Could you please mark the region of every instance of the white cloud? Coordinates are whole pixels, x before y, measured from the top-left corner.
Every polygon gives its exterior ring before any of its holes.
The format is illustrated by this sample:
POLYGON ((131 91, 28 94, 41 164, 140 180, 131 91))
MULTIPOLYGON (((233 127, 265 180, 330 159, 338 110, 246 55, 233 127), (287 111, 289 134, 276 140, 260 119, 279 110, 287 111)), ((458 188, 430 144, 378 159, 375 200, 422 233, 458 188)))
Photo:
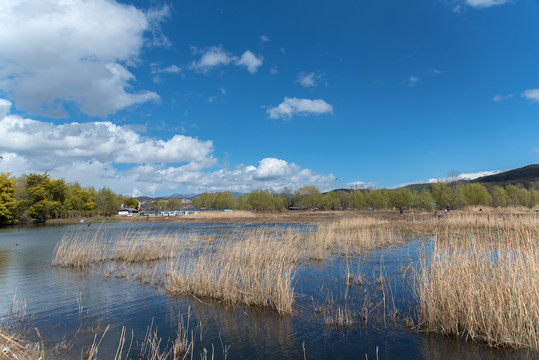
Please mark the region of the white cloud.
POLYGON ((461 180, 473 180, 478 178, 481 177, 493 175, 503 172, 503 170, 495 170, 493 171, 484 171, 472 173, 465 173, 459 174, 458 179, 461 180))
MULTIPOLYGON (((458 180, 473 180, 478 178, 481 177, 493 175, 500 173, 507 170, 494 170, 492 171, 483 171, 471 173, 462 173, 458 174, 457 179, 458 180)), ((426 183, 430 183, 443 182, 451 181, 453 179, 447 178, 431 178, 426 181, 426 183)), ((421 183, 425 183, 423 182, 418 182, 421 183)))
POLYGON ((302 73, 298 75, 298 80, 297 80, 302 86, 307 87, 312 87, 316 85, 314 79, 314 73, 307 74, 303 73, 302 73))
POLYGON ((265 158, 259 162, 259 166, 256 170, 254 174, 254 179, 259 180, 273 180, 285 176, 289 176, 290 174, 299 172, 299 167, 294 164, 290 164, 284 160, 273 158, 265 158))
POLYGON ((481 8, 485 8, 498 5, 501 5, 509 2, 509 0, 466 0, 466 4, 472 7, 481 8))
POLYGON ((208 71, 209 69, 223 65, 228 65, 236 59, 232 55, 228 53, 220 46, 218 47, 214 46, 207 49, 202 55, 201 59, 197 61, 192 62, 191 67, 192 68, 197 70, 208 71))
POLYGON ((270 42, 270 38, 268 36, 262 35, 261 34, 260 39, 263 42, 270 42))
POLYGON ((243 54, 240 59, 236 62, 237 65, 244 66, 247 68, 250 73, 254 73, 257 72, 258 67, 259 67, 263 64, 262 59, 261 57, 257 58, 253 53, 248 50, 243 53, 243 54))
POLYGON ((304 87, 313 87, 318 86, 319 82, 323 80, 325 74, 317 70, 313 72, 309 73, 301 72, 298 76, 296 81, 302 85, 304 87))
POLYGON ((526 90, 520 95, 525 98, 533 102, 539 102, 539 89, 528 89, 530 90, 526 90))
POLYGON ((168 73, 180 73, 182 70, 182 68, 177 66, 178 65, 170 65, 170 66, 163 68, 153 67, 151 72, 153 73, 151 74, 168 73))
POLYGON ((0 97, 0 119, 4 118, 7 114, 9 114, 12 104, 11 102, 5 99, 1 99, 0 97))
MULTIPOLYGON (((472 180, 476 179, 480 177, 494 175, 505 171, 507 170, 496 170, 492 171, 483 171, 472 173, 462 173, 457 175, 456 180, 472 180)), ((404 183, 391 187, 394 188, 398 188, 403 187, 414 184, 427 184, 441 182, 445 182, 454 181, 455 179, 447 177, 448 178, 431 178, 425 181, 425 180, 404 183)))
POLYGON ((168 14, 168 8, 149 12, 144 12, 132 6, 119 3, 113 0, 25 1, 3 0, 0 15, 1 30, 0 37, 0 89, 9 94, 19 109, 51 117, 65 117, 64 103, 71 102, 77 104, 83 112, 89 115, 104 116, 134 104, 158 100, 160 96, 150 91, 129 92, 136 77, 127 69, 138 64, 141 50, 144 45, 167 45, 158 28, 159 24, 168 14), (154 35, 145 39, 146 34, 154 35))
POLYGON ((409 86, 415 86, 421 79, 417 75, 413 75, 409 77, 408 82, 409 86))
POLYGON ((509 94, 505 95, 498 94, 493 97, 492 101, 497 102, 503 101, 504 100, 509 99, 513 97, 513 94, 509 94))
POLYGON ((204 141, 191 137, 176 134, 169 139, 153 139, 139 134, 145 127, 138 129, 131 126, 119 126, 107 121, 80 123, 74 122, 59 124, 24 118, 10 113, 11 101, 0 99, 0 165, 0 172, 11 172, 16 176, 27 173, 48 171, 54 178, 64 178, 67 182, 78 181, 84 186, 108 187, 117 192, 127 194, 153 194, 158 191, 163 194, 186 191, 192 192, 213 191, 250 191, 256 189, 270 189, 278 191, 286 187, 297 188, 308 184, 328 189, 335 180, 333 174, 323 175, 281 159, 267 158, 260 160, 257 166, 251 165, 243 166, 234 170, 216 169, 217 161, 213 155, 214 148, 212 140, 204 141))
POLYGON ((276 107, 270 108, 266 111, 272 119, 283 118, 289 118, 296 114, 306 115, 317 114, 332 113, 333 109, 332 105, 328 104, 324 100, 320 99, 313 100, 307 99, 289 98, 285 97, 283 102, 276 107))
MULTIPOLYGON (((233 64, 246 67, 250 73, 255 73, 259 67, 263 64, 261 57, 257 57, 249 50, 245 51, 241 57, 237 57, 226 51, 220 46, 213 46, 203 51, 200 60, 191 62, 190 68, 196 70, 206 72, 214 68, 226 65, 233 64)), ((194 52, 198 52, 196 48, 194 52)))
MULTIPOLYGON (((110 122, 66 123, 58 125, 51 123, 22 118, 16 115, 5 115, 0 121, 0 135, 3 139, 0 150, 35 159, 35 166, 40 170, 44 170, 51 166, 56 166, 57 162, 73 161, 92 158, 102 162, 127 163, 138 164, 152 162, 179 163, 183 162, 204 163, 212 162, 213 143, 209 141, 201 141, 195 138, 175 134, 170 140, 156 140, 142 136, 129 127, 116 125, 110 122)), ((5 112, 5 103, 1 108, 5 112)))

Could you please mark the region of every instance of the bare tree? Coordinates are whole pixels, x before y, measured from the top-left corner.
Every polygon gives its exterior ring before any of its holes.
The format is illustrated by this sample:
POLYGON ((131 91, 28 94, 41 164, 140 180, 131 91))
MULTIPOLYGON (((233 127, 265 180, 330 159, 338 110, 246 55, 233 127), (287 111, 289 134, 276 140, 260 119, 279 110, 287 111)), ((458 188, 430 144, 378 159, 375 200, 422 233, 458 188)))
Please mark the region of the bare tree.
POLYGON ((447 175, 447 182, 450 183, 454 182, 460 179, 459 178, 460 173, 458 170, 450 169, 447 175))

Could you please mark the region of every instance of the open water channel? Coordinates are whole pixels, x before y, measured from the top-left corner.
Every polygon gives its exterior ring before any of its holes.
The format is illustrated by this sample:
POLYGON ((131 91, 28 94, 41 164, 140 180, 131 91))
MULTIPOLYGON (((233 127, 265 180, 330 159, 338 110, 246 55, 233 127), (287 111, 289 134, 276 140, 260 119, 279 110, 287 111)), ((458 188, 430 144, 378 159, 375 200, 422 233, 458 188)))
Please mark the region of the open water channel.
MULTIPOLYGON (((168 346, 176 337, 180 315, 185 323, 190 312, 189 327, 196 336, 195 358, 200 358, 200 351, 205 348, 217 358, 223 358, 223 348, 228 347, 227 359, 494 359, 535 358, 535 352, 493 349, 483 344, 421 332, 413 328, 407 318, 413 319, 416 303, 413 294, 413 268, 417 265, 419 253, 427 251, 431 245, 429 239, 413 239, 381 249, 373 250, 359 257, 346 258, 336 254, 332 259, 321 262, 307 262, 299 264, 294 281, 296 303, 293 315, 280 316, 273 310, 224 304, 207 299, 169 295, 159 286, 127 277, 104 276, 100 271, 81 271, 51 266, 53 250, 66 231, 73 231, 73 227, 88 227, 87 223, 74 226, 37 226, 0 229, 0 309, 3 325, 20 332, 31 341, 38 341, 33 329, 38 327, 44 339, 48 358, 67 359, 80 359, 82 353, 90 347, 96 335, 98 341, 106 327, 111 325, 99 348, 99 359, 114 359, 123 326, 127 329, 125 351, 133 338, 130 357, 137 358, 136 348, 146 335, 149 325, 162 339, 161 346, 168 346), (350 316, 351 325, 339 326, 333 320, 341 311, 350 316), (347 267, 355 274, 355 280, 346 286, 347 267)), ((240 228, 267 227, 275 229, 286 225, 153 224, 150 230, 199 234, 222 232, 240 228)), ((116 223, 108 225, 111 231, 127 231, 133 224, 116 223)), ((307 226, 300 231, 310 231, 307 226)))

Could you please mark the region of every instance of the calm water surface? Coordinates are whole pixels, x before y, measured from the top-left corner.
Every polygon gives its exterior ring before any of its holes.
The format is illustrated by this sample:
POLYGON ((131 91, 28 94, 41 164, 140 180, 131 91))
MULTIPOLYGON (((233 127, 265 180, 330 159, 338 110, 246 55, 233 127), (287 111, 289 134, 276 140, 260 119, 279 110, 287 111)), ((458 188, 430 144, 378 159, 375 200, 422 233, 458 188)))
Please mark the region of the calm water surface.
MULTIPOLYGON (((190 308, 190 328, 202 334, 202 341, 197 341, 197 347, 215 348, 215 358, 222 358, 222 344, 230 347, 227 359, 304 359, 339 359, 364 358, 378 359, 514 359, 535 357, 534 353, 489 348, 485 345, 407 330, 403 320, 405 314, 413 313, 416 304, 411 291, 411 266, 416 265, 419 251, 428 251, 429 241, 411 240, 405 243, 370 252, 364 256, 346 259, 336 255, 331 261, 303 263, 298 267, 295 283, 297 302, 294 315, 281 317, 273 311, 239 306, 228 306, 205 299, 172 296, 153 285, 130 279, 106 277, 99 271, 80 272, 51 266, 52 252, 69 227, 36 226, 0 229, 0 311, 4 323, 24 332, 30 340, 37 341, 32 329, 37 326, 45 339, 49 358, 80 359, 82 351, 90 346, 96 333, 100 337, 107 325, 111 326, 99 349, 100 359, 114 358, 122 326, 127 327, 128 343, 133 332, 134 344, 143 339, 150 324, 166 346, 168 339, 175 339, 180 313, 185 321, 190 308), (343 309, 352 315, 354 325, 344 328, 326 324, 328 317, 335 316, 337 309, 343 309), (362 275, 361 283, 346 287, 345 278, 347 263, 352 272, 362 275), (360 316, 366 303, 369 310, 367 316, 360 316), (201 329, 195 326, 200 321, 203 325, 201 329), (58 343, 67 345, 67 350, 58 343)), ((202 234, 211 234, 241 229, 252 229, 258 225, 219 224, 152 224, 150 230, 202 234)), ((126 231, 134 225, 121 223, 109 225, 111 231, 126 231)), ((285 225, 259 225, 273 229, 285 228, 285 225)))

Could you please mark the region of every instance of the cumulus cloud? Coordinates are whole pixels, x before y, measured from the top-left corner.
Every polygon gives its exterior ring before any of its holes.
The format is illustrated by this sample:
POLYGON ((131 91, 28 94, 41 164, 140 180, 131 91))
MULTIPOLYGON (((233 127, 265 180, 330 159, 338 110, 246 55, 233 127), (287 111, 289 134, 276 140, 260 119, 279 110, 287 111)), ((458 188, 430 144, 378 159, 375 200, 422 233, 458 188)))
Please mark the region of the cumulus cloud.
POLYGON ((104 163, 108 162, 130 164, 154 163, 158 162, 171 163, 199 163, 211 166, 215 161, 212 156, 213 146, 212 141, 202 141, 195 138, 175 134, 170 140, 157 140, 142 136, 127 126, 119 126, 107 121, 82 123, 73 122, 57 125, 52 123, 23 118, 16 115, 7 115, 10 103, 3 100, 0 104, 0 111, 5 114, 0 121, 0 135, 3 139, 0 149, 9 153, 13 153, 33 160, 37 170, 44 170, 50 167, 55 167, 59 163, 82 160, 90 158, 104 163))
POLYGON ((207 49, 206 50, 198 61, 193 61, 191 65, 191 69, 206 71, 212 68, 217 67, 223 65, 228 65, 236 59, 232 55, 227 52, 221 47, 214 46, 207 49))
POLYGON ((318 86, 318 84, 322 81, 325 76, 326 75, 318 70, 310 73, 301 72, 298 76, 296 81, 302 85, 300 86, 307 87, 313 87, 318 86))
POLYGON ((487 8, 492 6, 501 5, 506 3, 510 1, 508 0, 466 0, 466 4, 472 7, 481 8, 487 8))
POLYGON ((299 167, 294 164, 290 164, 284 160, 273 158, 266 158, 259 162, 259 167, 255 170, 253 178, 257 180, 273 180, 281 177, 288 176, 294 173, 299 173, 299 167))
POLYGON ((289 118, 297 114, 303 115, 331 113, 333 112, 333 106, 321 99, 312 100, 310 99, 289 98, 285 97, 283 102, 277 106, 268 109, 267 112, 272 119, 285 118, 289 118))
POLYGON ((520 95, 525 98, 531 101, 532 102, 539 102, 539 89, 528 89, 530 90, 526 90, 520 95))
POLYGON ((243 54, 240 59, 236 62, 236 64, 241 66, 245 66, 250 73, 253 73, 257 72, 258 67, 259 67, 263 64, 261 56, 260 58, 256 57, 253 53, 248 50, 243 53, 243 54))
POLYGON ((215 46, 207 48, 205 51, 201 52, 202 55, 200 59, 192 62, 189 68, 205 72, 215 68, 226 65, 233 64, 246 67, 250 73, 255 73, 259 67, 263 64, 262 57, 258 57, 248 50, 243 53, 241 57, 237 57, 226 51, 220 46, 215 46))
POLYGON ((76 0, 65 1, 55 0, 47 1, 33 0, 23 1, 7 0, 2 2, 0 42, 0 88, 14 100, 19 108, 37 114, 59 118, 66 117, 64 103, 75 103, 83 113, 94 116, 105 116, 132 105, 160 99, 157 94, 148 90, 130 91, 136 77, 127 69, 139 63, 141 50, 144 45, 166 45, 166 40, 157 27, 168 14, 168 8, 146 12, 129 5, 121 4, 113 0, 96 0, 92 1, 76 0))
POLYGON ((213 156, 214 146, 211 140, 205 141, 182 135, 174 135, 168 139, 155 139, 143 136, 133 127, 116 125, 108 121, 81 123, 73 122, 58 124, 25 118, 10 113, 11 102, 0 98, 0 157, 0 172, 10 172, 17 176, 27 173, 48 171, 54 178, 63 178, 67 181, 78 181, 83 185, 99 188, 106 186, 119 193, 151 195, 158 191, 164 194, 185 191, 194 192, 227 190, 245 192, 257 189, 271 189, 278 191, 286 187, 295 188, 305 185, 312 185, 327 189, 336 180, 332 174, 323 175, 281 159, 265 158, 258 162, 258 166, 252 165, 243 166, 233 170, 217 168, 217 159, 213 156))

